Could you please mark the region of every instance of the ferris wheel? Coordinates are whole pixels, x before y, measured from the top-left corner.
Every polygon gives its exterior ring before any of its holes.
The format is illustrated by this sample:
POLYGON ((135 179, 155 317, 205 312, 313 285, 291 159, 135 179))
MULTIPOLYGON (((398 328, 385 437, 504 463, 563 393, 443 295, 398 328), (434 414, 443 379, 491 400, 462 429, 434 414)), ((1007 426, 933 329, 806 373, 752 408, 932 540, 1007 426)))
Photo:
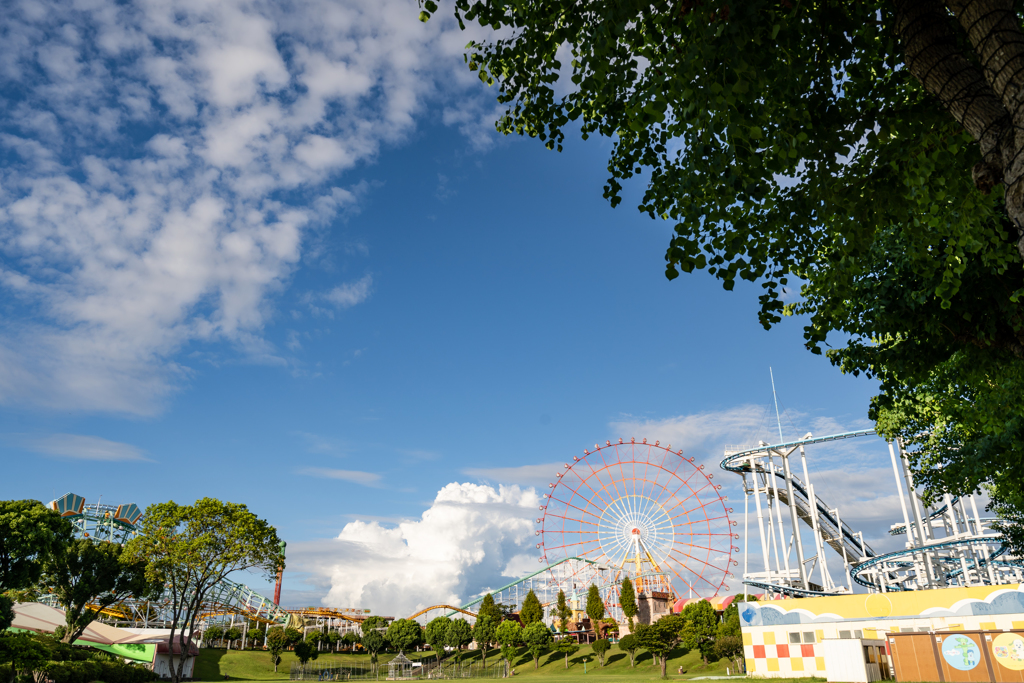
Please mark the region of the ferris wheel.
POLYGON ((710 597, 728 588, 727 579, 731 577, 732 553, 738 551, 726 499, 702 465, 657 441, 653 443, 619 440, 616 444, 609 440, 567 463, 550 487, 541 506, 544 515, 537 520, 543 562, 552 567, 552 579, 575 590, 598 584, 607 606, 617 609, 618 585, 624 576, 630 576, 638 593, 658 593, 682 597, 710 597))

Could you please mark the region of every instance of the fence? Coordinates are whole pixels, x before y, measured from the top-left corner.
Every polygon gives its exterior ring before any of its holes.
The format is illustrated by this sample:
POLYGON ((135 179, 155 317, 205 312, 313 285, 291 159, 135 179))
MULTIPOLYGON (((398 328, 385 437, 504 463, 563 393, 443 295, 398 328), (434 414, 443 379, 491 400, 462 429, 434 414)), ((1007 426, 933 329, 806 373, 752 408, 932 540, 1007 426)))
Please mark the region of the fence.
POLYGON ((452 657, 438 663, 432 660, 425 663, 421 666, 415 666, 389 676, 389 668, 386 662, 379 663, 375 668, 367 663, 340 664, 335 662, 322 662, 310 661, 305 664, 293 663, 290 670, 290 681, 301 681, 416 680, 429 679, 434 680, 484 678, 503 678, 505 671, 504 662, 500 660, 485 666, 478 662, 456 662, 452 657))

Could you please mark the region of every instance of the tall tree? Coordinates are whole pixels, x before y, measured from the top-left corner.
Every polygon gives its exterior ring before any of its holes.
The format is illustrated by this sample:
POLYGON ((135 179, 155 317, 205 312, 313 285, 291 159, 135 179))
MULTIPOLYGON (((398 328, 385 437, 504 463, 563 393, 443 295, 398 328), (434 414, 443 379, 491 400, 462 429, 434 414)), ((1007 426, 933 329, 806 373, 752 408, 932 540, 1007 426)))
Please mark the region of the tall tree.
POLYGON ((384 648, 387 643, 384 633, 374 629, 368 629, 363 631, 360 642, 364 649, 369 653, 372 671, 376 675, 378 661, 378 654, 380 650, 384 648))
MULTIPOLYGON (((638 3, 453 0, 457 20, 501 31, 501 38, 470 42, 466 62, 486 83, 498 83, 498 101, 509 106, 497 130, 540 138, 548 148, 561 150, 567 128, 612 139, 605 196, 615 206, 622 200, 624 184, 638 176, 647 184, 638 210, 674 224, 666 255, 666 276, 705 269, 731 290, 741 280, 761 283, 759 319, 766 329, 788 314, 806 314, 805 343, 816 354, 834 337, 830 360, 847 372, 873 374, 883 381, 870 413, 886 437, 906 440, 928 494, 970 492, 989 482, 1005 505, 1024 506, 1024 482, 1008 464, 1024 459, 1024 136, 1015 133, 1024 119, 1024 33, 1020 9, 1006 0, 872 0, 850 4, 780 0, 638 3), (800 299, 784 303, 795 281, 800 283, 800 299)), ((436 1, 425 0, 422 20, 438 10, 436 1)))
POLYGON ((259 570, 269 578, 275 575, 280 565, 279 539, 274 528, 248 510, 246 505, 222 502, 211 498, 202 498, 192 505, 178 505, 172 501, 149 506, 144 515, 140 535, 127 542, 125 554, 125 562, 146 561, 148 580, 164 582, 166 609, 170 617, 169 648, 173 652, 175 636, 182 656, 170 672, 172 683, 182 680, 201 608, 214 587, 234 571, 259 570))
POLYGON ((409 619, 397 619, 389 625, 385 635, 386 639, 390 644, 401 652, 412 651, 412 649, 423 642, 423 631, 419 624, 413 620, 409 619))
POLYGON ((58 546, 43 562, 42 584, 54 595, 65 612, 65 629, 61 642, 71 643, 78 639, 89 625, 108 607, 130 597, 145 600, 156 599, 164 587, 159 579, 146 578, 147 561, 128 558, 122 546, 116 543, 94 542, 87 538, 73 540, 58 546))
POLYGON ((524 600, 520 613, 520 620, 525 628, 532 624, 541 621, 544 616, 543 608, 539 600, 533 590, 531 589, 524 600))
POLYGON ((318 651, 314 645, 308 641, 304 640, 301 640, 294 644, 293 650, 296 657, 303 666, 308 661, 317 659, 318 655, 318 651))
POLYGON ((588 591, 586 606, 586 612, 590 620, 593 630, 599 639, 601 636, 601 621, 604 617, 605 611, 605 607, 599 591, 596 585, 591 584, 588 591))
POLYGON ((621 637, 618 643, 618 647, 629 654, 631 668, 635 668, 635 653, 641 646, 639 639, 634 633, 621 637))
POLYGON ((715 639, 719 625, 718 619, 713 606, 705 599, 688 604, 684 609, 682 615, 684 622, 680 631, 681 642, 688 648, 699 650, 704 663, 708 664, 708 658, 713 652, 715 639))
POLYGON ((632 582, 628 576, 623 578, 620 589, 620 604, 624 615, 627 619, 631 632, 633 628, 633 621, 638 613, 638 607, 634 587, 632 582))
POLYGON ((523 629, 522 634, 522 638, 533 659, 535 671, 539 666, 539 657, 550 648, 553 641, 552 633, 542 621, 534 621, 523 629))
POLYGON ((0 500, 0 594, 13 590, 28 588, 38 582, 41 577, 44 559, 70 541, 72 537, 72 525, 56 512, 48 509, 40 502, 33 500, 0 500))
POLYGON ((501 644, 501 654, 506 663, 505 668, 506 670, 505 674, 507 678, 510 674, 512 658, 516 655, 517 648, 522 642, 522 628, 518 622, 511 620, 506 620, 500 624, 496 630, 495 637, 497 642, 501 644))
POLYGON ((438 616, 429 622, 423 632, 426 641, 434 652, 438 662, 444 653, 447 642, 448 630, 451 624, 451 619, 444 616, 438 616))
POLYGON ((267 648, 273 662, 275 674, 277 672, 277 667, 281 660, 281 655, 288 644, 284 629, 279 627, 274 627, 269 630, 267 634, 267 648))
POLYGON ((555 646, 556 651, 564 655, 564 668, 568 670, 569 664, 569 658, 581 649, 575 639, 567 637, 563 637, 556 641, 555 646))
POLYGON ((495 602, 492 594, 488 594, 484 596, 478 609, 478 617, 486 616, 490 617, 493 623, 496 627, 503 619, 503 614, 499 606, 495 602))
POLYGON ((496 631, 497 625, 491 616, 487 615, 479 614, 473 629, 473 637, 481 650, 482 664, 486 667, 486 659, 487 651, 490 646, 496 639, 496 631))
POLYGON ((569 629, 569 622, 572 616, 572 610, 567 601, 566 596, 563 590, 559 590, 556 604, 555 615, 559 621, 559 627, 562 633, 566 633, 569 629))
POLYGON ((473 641, 474 638, 472 629, 466 620, 461 618, 457 618, 452 620, 448 628, 445 641, 446 645, 455 649, 457 653, 457 657, 460 658, 462 649, 473 641))

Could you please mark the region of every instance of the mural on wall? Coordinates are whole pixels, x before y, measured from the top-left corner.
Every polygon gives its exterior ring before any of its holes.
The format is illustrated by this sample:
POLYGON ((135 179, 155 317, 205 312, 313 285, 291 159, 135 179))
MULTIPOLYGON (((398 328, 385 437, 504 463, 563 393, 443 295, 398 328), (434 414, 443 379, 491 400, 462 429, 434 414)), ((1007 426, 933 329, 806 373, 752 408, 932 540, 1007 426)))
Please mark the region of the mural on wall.
POLYGON ((851 619, 876 619, 918 617, 943 617, 976 616, 1024 613, 1024 583, 1005 586, 962 587, 897 593, 856 594, 741 603, 739 613, 742 627, 751 627, 835 622, 851 619))
POLYGON ((944 659, 951 667, 963 671, 973 670, 981 660, 981 652, 974 640, 966 636, 953 634, 945 637, 942 642, 941 651, 944 659))
POLYGON ((992 651, 996 662, 1007 669, 1016 670, 1024 670, 1024 636, 1017 633, 1004 633, 995 637, 992 643, 992 651))

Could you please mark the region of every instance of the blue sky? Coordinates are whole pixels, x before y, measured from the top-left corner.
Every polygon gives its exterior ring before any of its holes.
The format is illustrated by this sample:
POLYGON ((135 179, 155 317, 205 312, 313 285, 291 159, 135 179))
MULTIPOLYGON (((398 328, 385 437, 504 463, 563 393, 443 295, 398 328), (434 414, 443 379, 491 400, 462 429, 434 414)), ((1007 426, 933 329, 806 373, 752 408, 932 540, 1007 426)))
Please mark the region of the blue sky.
MULTIPOLYGON (((722 445, 771 438, 769 365, 774 367, 787 437, 864 427, 873 382, 843 375, 802 348, 800 321, 788 320, 768 333, 756 323, 756 285, 727 292, 703 273, 666 281, 662 264, 671 226, 636 213, 629 200, 613 211, 601 197, 609 142, 571 140, 560 155, 531 140, 499 139, 493 132, 494 94, 463 70, 460 48, 468 39, 448 20, 419 24, 412 2, 251 4, 96 3, 88 9, 24 2, 2 20, 10 47, 0 58, 0 225, 4 303, 0 335, 0 429, 5 467, 0 497, 50 499, 67 491, 112 502, 190 501, 206 495, 245 503, 276 526, 294 549, 285 602, 374 602, 395 608, 470 595, 525 565, 534 539, 522 522, 556 466, 595 442, 622 436, 662 438, 716 467, 722 445), (419 573, 407 549, 444 535, 452 527, 491 537, 486 559, 451 559, 473 546, 472 533, 435 557, 436 580, 419 573), (389 570, 396 576, 367 587, 389 570)), ((876 536, 894 509, 887 484, 855 491, 836 483, 836 494, 876 536)), ((840 449, 820 457, 822 473, 856 470, 869 479, 889 465, 883 444, 872 442, 853 466, 840 449)))

